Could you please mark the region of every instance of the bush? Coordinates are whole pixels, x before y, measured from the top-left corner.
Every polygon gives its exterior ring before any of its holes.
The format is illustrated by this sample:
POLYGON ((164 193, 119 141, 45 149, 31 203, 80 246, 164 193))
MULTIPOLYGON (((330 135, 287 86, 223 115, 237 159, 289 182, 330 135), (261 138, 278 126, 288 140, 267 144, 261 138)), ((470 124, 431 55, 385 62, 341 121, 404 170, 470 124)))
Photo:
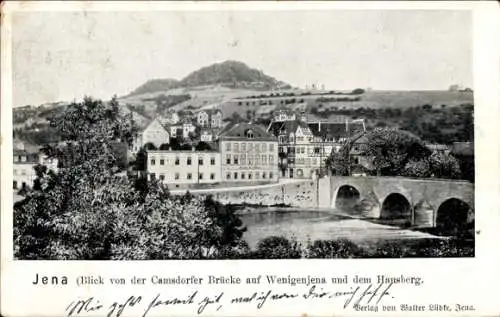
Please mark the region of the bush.
POLYGON ((365 251, 360 247, 351 241, 344 239, 340 239, 338 240, 316 240, 313 244, 308 246, 306 253, 308 258, 357 258, 365 256, 365 251))
POLYGON ((270 236, 259 241, 257 246, 257 250, 254 252, 253 257, 261 259, 288 259, 301 258, 301 249, 300 245, 293 239, 291 241, 286 238, 282 236, 270 236))

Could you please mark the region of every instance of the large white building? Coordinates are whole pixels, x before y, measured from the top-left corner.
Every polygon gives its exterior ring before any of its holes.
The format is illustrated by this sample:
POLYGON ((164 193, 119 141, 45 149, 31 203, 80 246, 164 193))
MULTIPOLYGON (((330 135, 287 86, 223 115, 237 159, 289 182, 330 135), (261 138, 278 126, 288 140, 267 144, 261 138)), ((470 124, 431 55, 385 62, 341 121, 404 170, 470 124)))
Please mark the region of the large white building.
POLYGON ((175 188, 184 188, 190 185, 201 184, 212 184, 221 182, 221 156, 220 152, 212 151, 193 151, 174 151, 152 150, 147 151, 147 162, 146 166, 149 180, 156 179, 175 188))
POLYGON ((219 144, 221 153, 222 167, 222 177, 224 182, 233 183, 246 183, 255 182, 262 183, 278 181, 278 145, 277 138, 267 132, 259 126, 247 123, 240 123, 229 128, 219 136, 219 144))

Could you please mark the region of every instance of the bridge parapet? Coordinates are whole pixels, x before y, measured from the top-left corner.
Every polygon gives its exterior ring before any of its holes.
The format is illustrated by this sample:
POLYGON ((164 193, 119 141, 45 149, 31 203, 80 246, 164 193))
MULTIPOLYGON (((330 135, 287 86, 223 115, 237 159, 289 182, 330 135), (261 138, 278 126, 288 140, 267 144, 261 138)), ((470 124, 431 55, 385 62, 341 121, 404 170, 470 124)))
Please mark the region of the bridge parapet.
MULTIPOLYGON (((347 189, 356 194, 361 205, 362 213, 374 218, 379 218, 389 211, 398 209, 408 209, 409 220, 414 226, 429 227, 435 227, 438 221, 438 212, 445 202, 452 200, 460 201, 469 206, 472 211, 472 220, 473 218, 474 196, 474 184, 467 181, 438 179, 424 179, 400 177, 352 177, 332 176, 330 180, 331 194, 330 199, 332 207, 336 207, 338 200, 347 189), (396 208, 390 204, 399 204, 396 208)), ((406 211, 400 210, 401 214, 406 211)))

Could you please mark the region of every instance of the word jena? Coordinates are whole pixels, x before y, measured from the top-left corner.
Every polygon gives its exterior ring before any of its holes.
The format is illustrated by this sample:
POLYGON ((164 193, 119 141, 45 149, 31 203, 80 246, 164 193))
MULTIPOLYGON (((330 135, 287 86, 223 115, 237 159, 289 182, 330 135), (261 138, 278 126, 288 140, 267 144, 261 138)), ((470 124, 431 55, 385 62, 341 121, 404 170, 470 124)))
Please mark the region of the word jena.
POLYGON ((36 273, 34 281, 32 283, 33 285, 37 285, 41 284, 42 285, 49 285, 47 284, 54 285, 59 285, 59 284, 63 285, 67 285, 68 281, 67 277, 65 276, 41 276, 40 277, 38 273, 36 273))

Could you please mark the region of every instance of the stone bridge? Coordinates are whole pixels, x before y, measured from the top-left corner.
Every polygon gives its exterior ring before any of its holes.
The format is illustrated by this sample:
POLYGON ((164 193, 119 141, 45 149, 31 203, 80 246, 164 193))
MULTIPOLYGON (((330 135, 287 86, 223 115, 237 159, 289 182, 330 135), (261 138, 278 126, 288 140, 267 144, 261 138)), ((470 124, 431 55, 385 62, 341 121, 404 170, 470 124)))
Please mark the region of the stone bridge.
MULTIPOLYGON (((367 218, 392 219, 399 219, 414 227, 447 227, 450 223, 455 224, 459 223, 465 225, 473 223, 474 217, 474 185, 466 181, 431 179, 417 179, 401 177, 340 177, 332 176, 329 180, 329 206, 338 209, 367 218)), ((326 199, 322 199, 322 205, 326 207, 326 199)), ((328 190, 324 190, 321 195, 325 195, 328 190)))

